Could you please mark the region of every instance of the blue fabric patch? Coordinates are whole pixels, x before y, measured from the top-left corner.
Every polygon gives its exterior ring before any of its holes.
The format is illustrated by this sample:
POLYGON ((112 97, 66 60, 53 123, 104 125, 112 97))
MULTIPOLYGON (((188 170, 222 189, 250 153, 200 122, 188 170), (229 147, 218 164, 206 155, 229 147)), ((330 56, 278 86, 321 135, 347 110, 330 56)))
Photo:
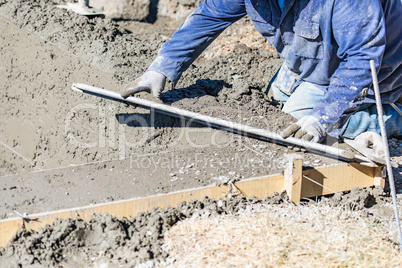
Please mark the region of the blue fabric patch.
POLYGON ((284 0, 278 0, 279 8, 280 6, 281 11, 283 11, 284 4, 284 0))

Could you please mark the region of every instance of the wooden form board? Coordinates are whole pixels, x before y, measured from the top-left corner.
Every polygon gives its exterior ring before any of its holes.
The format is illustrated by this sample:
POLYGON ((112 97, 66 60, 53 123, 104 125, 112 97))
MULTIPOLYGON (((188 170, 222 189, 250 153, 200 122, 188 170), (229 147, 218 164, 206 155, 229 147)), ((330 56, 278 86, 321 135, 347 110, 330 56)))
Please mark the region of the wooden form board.
POLYGON ((303 170, 302 164, 303 160, 300 155, 288 155, 288 164, 284 172, 284 188, 290 200, 294 203, 298 205, 300 202, 302 193, 301 189, 303 178, 303 170))
MULTIPOLYGON (((190 201, 195 199, 200 200, 205 196, 212 198, 222 198, 226 196, 232 185, 222 185, 220 186, 211 186, 189 190, 154 196, 112 202, 62 210, 29 215, 25 218, 13 218, 5 219, 0 221, 0 246, 5 247, 7 243, 19 229, 23 226, 28 229, 37 230, 42 227, 53 222, 58 218, 62 219, 73 218, 80 218, 87 221, 93 213, 107 213, 115 216, 119 218, 134 216, 143 211, 149 211, 155 207, 177 206, 181 202, 186 201, 190 201)), ((379 178, 379 168, 369 167, 353 163, 335 165, 302 171, 302 179, 297 187, 302 191, 298 194, 301 198, 305 198, 329 194, 349 190, 355 187, 367 187, 384 183, 384 178, 379 178), (305 176, 319 183, 320 185, 314 183, 305 178, 305 176)), ((235 183, 235 189, 246 197, 255 196, 262 199, 284 189, 284 174, 278 174, 265 177, 240 181, 235 183)))

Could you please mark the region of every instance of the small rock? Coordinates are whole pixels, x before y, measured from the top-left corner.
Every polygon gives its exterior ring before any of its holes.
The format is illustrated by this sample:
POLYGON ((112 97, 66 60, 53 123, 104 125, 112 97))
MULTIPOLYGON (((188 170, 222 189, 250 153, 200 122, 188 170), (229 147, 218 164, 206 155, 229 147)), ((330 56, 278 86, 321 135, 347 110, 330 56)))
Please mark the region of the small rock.
POLYGON ((192 163, 188 165, 187 164, 186 168, 192 168, 194 165, 194 163, 192 163))

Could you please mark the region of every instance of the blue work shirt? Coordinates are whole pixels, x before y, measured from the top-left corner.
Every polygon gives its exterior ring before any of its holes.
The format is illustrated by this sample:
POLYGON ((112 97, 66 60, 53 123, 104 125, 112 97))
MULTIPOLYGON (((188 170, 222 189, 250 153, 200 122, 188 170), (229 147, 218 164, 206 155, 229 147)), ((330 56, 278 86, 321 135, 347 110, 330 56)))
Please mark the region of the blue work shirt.
POLYGON ((212 41, 230 25, 247 14, 256 28, 277 50, 286 63, 288 68, 297 75, 296 83, 292 82, 291 92, 304 81, 321 86, 326 93, 321 102, 317 104, 312 113, 321 123, 330 135, 336 136, 348 117, 355 112, 362 102, 375 102, 374 93, 371 86, 372 80, 369 61, 373 58, 377 69, 383 103, 394 103, 402 94, 402 0, 285 0, 282 13, 277 0, 204 0, 180 27, 170 40, 162 46, 157 57, 149 69, 163 74, 175 83, 181 75, 212 41))

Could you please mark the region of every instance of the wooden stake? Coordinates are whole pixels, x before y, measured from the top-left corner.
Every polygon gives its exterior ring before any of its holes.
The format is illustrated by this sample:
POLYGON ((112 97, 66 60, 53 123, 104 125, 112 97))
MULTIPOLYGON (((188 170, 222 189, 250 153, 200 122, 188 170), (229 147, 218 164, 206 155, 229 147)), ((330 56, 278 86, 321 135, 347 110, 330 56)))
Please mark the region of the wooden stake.
POLYGON ((290 200, 297 205, 300 203, 301 196, 302 178, 302 157, 299 155, 294 154, 286 156, 289 161, 287 166, 285 170, 284 181, 284 188, 288 195, 290 200))
POLYGON ((373 172, 374 178, 374 186, 379 186, 383 188, 385 187, 385 176, 384 178, 382 172, 384 168, 385 167, 376 167, 373 172))

